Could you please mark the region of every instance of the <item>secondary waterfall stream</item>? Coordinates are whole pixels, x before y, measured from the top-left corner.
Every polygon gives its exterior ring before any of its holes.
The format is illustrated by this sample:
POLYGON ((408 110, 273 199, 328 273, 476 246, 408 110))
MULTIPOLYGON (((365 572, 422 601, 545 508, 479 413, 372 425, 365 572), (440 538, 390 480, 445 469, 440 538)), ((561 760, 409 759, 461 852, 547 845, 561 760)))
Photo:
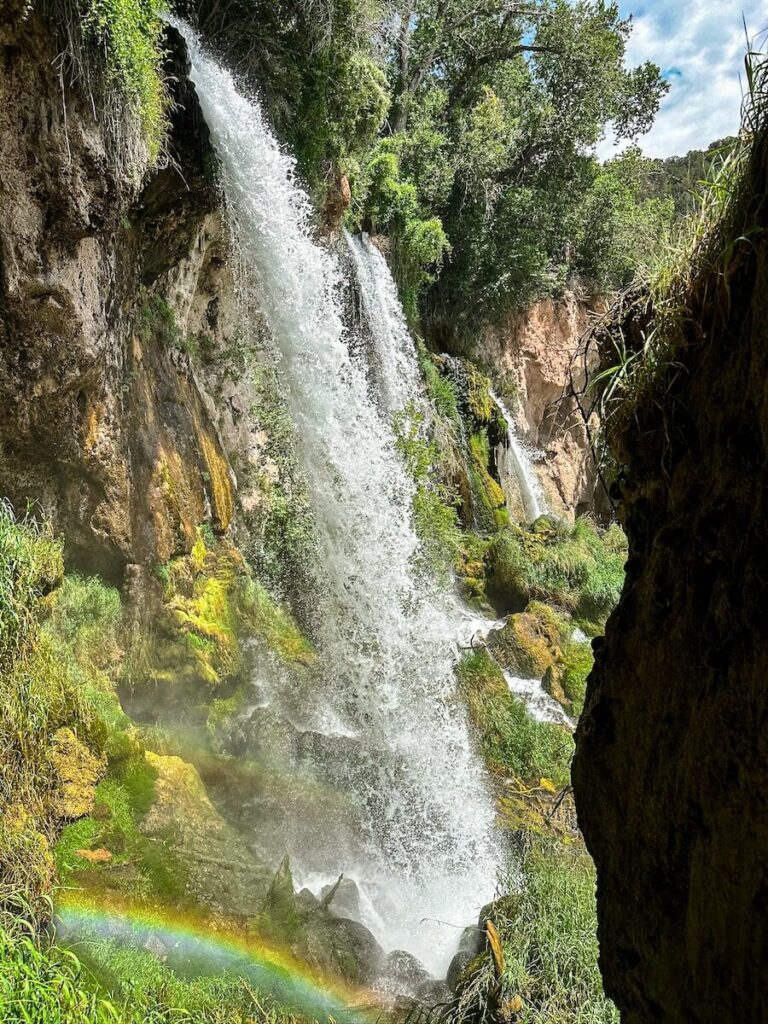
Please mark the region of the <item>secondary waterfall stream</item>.
POLYGON ((258 300, 280 354, 315 517, 318 555, 314 572, 320 592, 317 646, 323 667, 311 692, 295 693, 284 679, 256 680, 269 754, 334 796, 328 802, 308 801, 302 812, 291 813, 291 796, 281 807, 281 821, 261 820, 261 830, 279 832, 277 840, 289 854, 296 879, 316 886, 344 872, 357 881, 363 894, 362 917, 386 948, 406 948, 436 973, 444 973, 464 927, 493 894, 498 861, 493 831, 493 805, 455 690, 456 642, 467 628, 454 595, 434 598, 414 575, 411 564, 419 543, 411 524, 413 486, 395 450, 390 414, 410 400, 417 377, 416 359, 385 262, 366 242, 350 241, 378 359, 385 390, 374 395, 364 361, 351 355, 341 314, 339 266, 327 249, 312 239, 310 202, 295 180, 293 160, 281 150, 263 117, 258 101, 239 92, 230 74, 207 55, 189 27, 179 24, 190 49, 193 80, 220 159, 223 189, 240 253, 256 283, 258 300))
MULTIPOLYGON (((502 400, 495 393, 491 393, 506 422, 508 443, 501 453, 499 469, 503 487, 510 479, 519 489, 525 515, 529 522, 533 522, 546 511, 541 488, 529 454, 518 437, 514 418, 502 400)), ((507 501, 511 500, 508 494, 507 501)))

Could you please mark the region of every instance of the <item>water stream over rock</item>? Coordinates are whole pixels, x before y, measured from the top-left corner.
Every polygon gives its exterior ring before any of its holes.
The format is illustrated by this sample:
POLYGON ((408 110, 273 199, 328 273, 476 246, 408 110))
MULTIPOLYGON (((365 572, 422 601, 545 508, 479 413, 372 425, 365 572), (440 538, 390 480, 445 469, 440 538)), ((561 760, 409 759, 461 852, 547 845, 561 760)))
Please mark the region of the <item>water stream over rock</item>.
POLYGON ((504 403, 497 395, 491 392, 492 396, 507 423, 507 445, 499 448, 499 471, 502 485, 510 505, 514 505, 514 495, 509 494, 510 488, 518 488, 527 520, 531 523, 548 511, 545 505, 541 486, 537 478, 530 454, 519 438, 513 416, 504 403))

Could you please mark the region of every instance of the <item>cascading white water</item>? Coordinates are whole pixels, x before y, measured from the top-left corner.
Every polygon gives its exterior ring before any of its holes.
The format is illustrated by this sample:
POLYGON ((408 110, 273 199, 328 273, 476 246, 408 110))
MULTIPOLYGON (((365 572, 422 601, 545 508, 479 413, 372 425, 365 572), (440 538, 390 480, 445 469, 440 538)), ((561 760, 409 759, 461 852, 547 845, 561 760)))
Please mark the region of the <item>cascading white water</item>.
POLYGON ((374 349, 376 391, 382 411, 391 418, 393 414, 418 399, 420 387, 420 374, 413 341, 407 326, 395 283, 384 257, 366 234, 353 237, 345 231, 344 236, 354 264, 360 295, 374 349))
POLYGON ((572 730, 574 725, 562 706, 546 692, 541 679, 530 679, 515 676, 505 670, 503 673, 510 692, 522 700, 532 718, 538 721, 564 725, 572 730))
MULTIPOLYGON (((320 682, 309 693, 295 694, 275 684, 264 686, 263 713, 271 715, 272 730, 292 752, 291 756, 347 802, 337 813, 284 814, 282 835, 297 877, 330 879, 343 870, 362 884, 370 909, 365 920, 386 947, 410 949, 433 971, 443 973, 464 926, 493 894, 498 858, 492 831, 494 811, 483 771, 471 744, 454 682, 455 638, 461 634, 461 614, 450 594, 442 603, 427 598, 411 570, 418 543, 409 518, 414 489, 395 451, 391 425, 371 395, 365 367, 350 355, 340 312, 338 267, 327 250, 312 240, 309 200, 294 180, 294 161, 280 150, 256 102, 239 93, 230 75, 206 55, 194 33, 179 23, 189 45, 193 80, 222 165, 222 182, 241 255, 255 279, 259 301, 280 353, 313 505, 319 554, 315 574, 322 589, 318 646, 323 665, 320 682)), ((378 322, 381 370, 391 390, 383 405, 388 412, 409 400, 415 363, 391 281, 367 243, 351 243, 373 332, 378 322)))
POLYGON ((529 454, 517 436, 517 430, 513 417, 502 400, 491 391, 492 397, 503 415, 507 425, 508 444, 503 450, 501 455, 500 476, 503 484, 510 476, 516 481, 522 500, 525 514, 529 522, 533 522, 547 511, 544 503, 541 486, 538 480, 529 454))

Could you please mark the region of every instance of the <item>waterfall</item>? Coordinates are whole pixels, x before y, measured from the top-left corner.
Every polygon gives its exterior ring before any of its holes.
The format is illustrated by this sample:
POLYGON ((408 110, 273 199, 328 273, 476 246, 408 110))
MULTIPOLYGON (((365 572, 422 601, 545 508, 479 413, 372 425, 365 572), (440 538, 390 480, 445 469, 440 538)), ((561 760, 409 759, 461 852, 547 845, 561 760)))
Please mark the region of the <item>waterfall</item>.
POLYGON ((528 679, 515 676, 503 669, 504 676, 510 691, 524 703, 529 714, 537 721, 564 725, 573 730, 574 724, 561 705, 552 697, 545 690, 541 679, 528 679))
POLYGON ((533 522, 548 510, 545 507, 541 487, 535 472, 530 455, 518 437, 514 419, 504 403, 498 396, 491 392, 492 397, 503 415, 507 425, 508 444, 502 451, 500 462, 500 475, 503 483, 511 477, 519 488, 525 514, 528 522, 533 522))
POLYGON ((366 234, 354 237, 345 231, 344 236, 355 270, 361 301, 373 347, 376 392, 383 412, 388 417, 418 399, 420 388, 420 374, 414 344, 408 329, 395 284, 385 259, 366 234))
POLYGON ((294 161, 278 146, 256 100, 239 93, 231 76, 206 54, 192 30, 177 22, 189 45, 193 80, 221 162, 222 183, 240 255, 255 283, 259 302, 279 353, 317 527, 318 645, 322 669, 314 683, 300 692, 286 680, 257 680, 259 720, 265 723, 260 754, 284 765, 288 777, 321 787, 328 801, 307 800, 301 813, 292 813, 292 794, 255 822, 255 836, 270 833, 290 855, 295 877, 310 885, 334 879, 341 870, 357 881, 363 892, 363 919, 386 948, 408 948, 436 973, 445 970, 464 926, 493 894, 498 857, 493 834, 494 808, 483 769, 471 745, 465 714, 455 694, 454 662, 463 619, 453 597, 428 598, 411 571, 418 542, 410 522, 413 486, 395 450, 390 418, 380 410, 405 405, 413 388, 416 362, 386 264, 367 241, 350 241, 389 394, 382 404, 372 395, 366 366, 350 353, 341 314, 339 267, 327 249, 313 240, 310 201, 295 180, 294 161))

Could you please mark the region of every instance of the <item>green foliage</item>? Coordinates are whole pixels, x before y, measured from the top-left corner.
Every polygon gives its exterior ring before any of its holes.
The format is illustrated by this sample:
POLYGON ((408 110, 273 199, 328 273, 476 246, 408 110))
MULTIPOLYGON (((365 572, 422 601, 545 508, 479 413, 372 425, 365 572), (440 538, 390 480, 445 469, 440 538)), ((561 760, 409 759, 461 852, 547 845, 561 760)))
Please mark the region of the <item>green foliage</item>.
POLYGON ((160 153, 167 125, 166 117, 168 101, 162 75, 163 52, 162 47, 163 23, 161 17, 166 8, 164 0, 77 0, 77 8, 81 17, 80 28, 86 42, 92 45, 103 57, 109 78, 121 88, 138 115, 152 160, 156 160, 160 153))
POLYGON ((86 731, 91 719, 73 679, 41 624, 48 593, 59 583, 63 571, 61 547, 46 529, 29 520, 17 521, 8 505, 0 502, 0 809, 0 905, 13 890, 25 892, 34 910, 51 885, 52 871, 49 842, 53 824, 49 802, 55 783, 55 771, 48 754, 54 732, 64 726, 86 731))
MULTIPOLYGON (((764 157, 766 112, 768 108, 768 58, 750 48, 745 58, 747 88, 742 107, 742 124, 738 138, 713 147, 702 158, 708 180, 699 181, 693 212, 686 218, 632 291, 618 299, 608 320, 590 342, 600 344, 603 354, 601 372, 592 376, 591 386, 605 437, 620 437, 623 429, 636 428, 636 414, 644 398, 652 402, 655 416, 660 394, 666 403, 681 369, 681 354, 689 344, 698 345, 701 339, 701 324, 723 315, 718 311, 730 308, 733 299, 731 275, 752 255, 755 235, 759 232, 760 170, 764 157)), ((638 186, 654 194, 646 180, 638 186)), ((671 190, 679 203, 679 189, 673 184, 671 190)), ((694 152, 691 163, 696 167, 698 156, 694 152)))
POLYGON ((300 172, 319 199, 338 172, 346 173, 354 182, 384 120, 389 103, 387 80, 373 44, 373 29, 383 12, 374 0, 302 0, 231 0, 226 5, 213 0, 190 0, 186 5, 209 41, 228 54, 233 64, 249 76, 264 100, 274 126, 296 154, 300 172))
POLYGON ((619 599, 624 580, 624 565, 626 558, 626 539, 618 526, 611 526, 602 535, 589 519, 581 518, 571 527, 544 527, 532 533, 513 526, 495 537, 488 553, 489 574, 493 590, 501 603, 511 609, 525 607, 531 599, 550 601, 572 612, 577 619, 588 624, 603 623, 619 599))
POLYGON ((537 783, 540 778, 552 779, 558 786, 567 785, 569 778, 569 765, 573 750, 573 740, 568 732, 557 726, 533 720, 523 703, 511 694, 500 667, 483 648, 464 656, 457 669, 460 686, 476 730, 483 755, 490 772, 502 776, 515 775, 524 781, 537 783))
POLYGON ((121 947, 108 940, 90 940, 82 955, 99 963, 99 979, 111 989, 108 998, 76 954, 56 945, 41 941, 17 919, 0 926, 0 1016, 6 1024, 193 1024, 297 1024, 297 1018, 265 998, 244 979, 225 975, 181 978, 147 951, 121 947))
POLYGON ((438 415, 451 423, 458 423, 459 417, 458 400, 456 386, 453 380, 448 376, 440 372, 432 358, 420 344, 419 351, 419 363, 424 380, 427 396, 433 405, 438 415))
POLYGON ((634 148, 606 163, 594 179, 583 200, 577 245, 577 260, 580 271, 598 287, 606 290, 625 285, 650 262, 668 241, 675 219, 675 203, 671 196, 641 198, 642 166, 653 162, 642 159, 639 149, 634 148))
POLYGON ((77 958, 68 951, 38 943, 32 934, 21 931, 15 935, 0 926, 0 1016, 8 1024, 34 1022, 38 1024, 68 1024, 75 1021, 85 1024, 115 1024, 122 1019, 112 1004, 97 995, 77 958))
MULTIPOLYGON (((398 151, 400 187, 413 183, 422 216, 439 216, 452 256, 422 306, 434 331, 454 339, 510 309, 563 287, 571 273, 590 262, 576 250, 589 248, 584 202, 601 170, 588 152, 611 127, 618 137, 632 137, 648 128, 666 88, 655 65, 626 69, 624 60, 631 23, 620 18, 617 4, 544 0, 509 11, 500 3, 478 8, 467 0, 415 0, 399 12, 387 55, 394 96, 390 122, 394 133, 384 144, 398 151)), ((614 283, 626 270, 613 267, 608 259, 597 269, 614 283)), ((609 190, 599 190, 603 206, 622 199, 609 190)))
POLYGON ((265 641, 268 647, 287 663, 308 665, 312 664, 316 656, 312 646, 301 631, 290 613, 277 604, 262 585, 257 581, 249 579, 239 599, 240 613, 253 631, 265 641))
POLYGON ((523 1004, 518 1019, 529 1024, 619 1024, 619 1012, 604 994, 598 963, 598 945, 596 936, 595 867, 580 843, 569 845, 549 837, 531 836, 521 865, 517 865, 507 884, 511 895, 499 903, 500 911, 495 920, 501 936, 504 956, 503 990, 502 1001, 519 997, 523 1004), (522 872, 522 886, 517 882, 522 872))
POLYGON ((387 231, 392 239, 394 271, 398 281, 406 314, 412 321, 416 318, 417 301, 422 290, 426 285, 435 281, 450 250, 450 245, 439 217, 429 215, 429 208, 421 205, 414 182, 402 179, 400 163, 400 152, 403 140, 398 136, 382 140, 365 167, 361 191, 364 196, 365 220, 374 231, 387 231))

